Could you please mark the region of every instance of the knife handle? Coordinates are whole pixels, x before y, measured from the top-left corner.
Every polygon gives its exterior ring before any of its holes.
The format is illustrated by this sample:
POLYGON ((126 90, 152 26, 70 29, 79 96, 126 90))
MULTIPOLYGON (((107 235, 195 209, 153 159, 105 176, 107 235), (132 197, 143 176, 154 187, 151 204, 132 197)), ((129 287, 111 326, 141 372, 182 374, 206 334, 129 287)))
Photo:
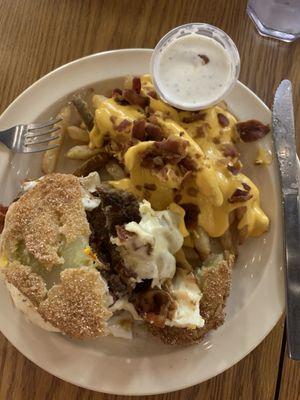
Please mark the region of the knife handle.
POLYGON ((297 190, 293 193, 284 194, 284 232, 285 256, 286 266, 285 270, 286 276, 286 311, 287 333, 288 354, 291 359, 300 360, 300 220, 297 190))

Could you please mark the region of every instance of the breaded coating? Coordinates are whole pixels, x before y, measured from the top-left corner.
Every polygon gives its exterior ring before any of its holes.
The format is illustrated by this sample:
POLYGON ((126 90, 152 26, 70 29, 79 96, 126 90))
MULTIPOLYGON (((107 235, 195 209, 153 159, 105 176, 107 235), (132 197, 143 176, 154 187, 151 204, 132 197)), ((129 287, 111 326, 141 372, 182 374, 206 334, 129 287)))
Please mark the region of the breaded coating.
POLYGON ((106 286, 98 271, 92 268, 86 267, 65 269, 60 275, 60 284, 54 286, 49 290, 47 299, 40 304, 39 311, 43 318, 57 328, 72 338, 85 339, 106 335, 106 321, 111 317, 112 313, 108 310, 107 305, 108 295, 106 291, 106 286))
POLYGON ((42 277, 31 271, 31 267, 23 265, 17 261, 15 261, 8 264, 8 266, 4 271, 7 282, 13 285, 25 296, 36 306, 46 297, 47 293, 46 285, 42 278, 42 277))
POLYGON ((1 239, 1 252, 11 260, 15 259, 19 244, 25 245, 26 250, 39 262, 50 271, 53 266, 63 264, 63 259, 59 254, 59 250, 63 242, 68 243, 72 242, 79 236, 88 236, 90 231, 82 201, 81 187, 79 181, 75 176, 63 174, 51 174, 46 176, 38 182, 36 186, 20 197, 18 201, 12 203, 7 212, 5 224, 1 239))
POLYGON ((217 328, 223 324, 225 316, 223 310, 225 306, 225 303, 230 291, 231 275, 231 271, 234 258, 232 257, 227 261, 222 261, 217 266, 207 267, 203 267, 201 275, 201 290, 203 295, 200 302, 200 312, 205 321, 205 324, 203 328, 191 329, 165 326, 163 329, 148 323, 148 329, 154 336, 158 336, 165 344, 176 345, 187 345, 200 342, 205 334, 209 331, 217 328))

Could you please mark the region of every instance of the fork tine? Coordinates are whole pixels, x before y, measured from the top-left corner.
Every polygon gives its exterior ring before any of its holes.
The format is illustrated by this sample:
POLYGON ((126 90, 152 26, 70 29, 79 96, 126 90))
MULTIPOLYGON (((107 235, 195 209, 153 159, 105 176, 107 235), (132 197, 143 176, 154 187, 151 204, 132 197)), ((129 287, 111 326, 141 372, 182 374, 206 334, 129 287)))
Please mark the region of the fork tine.
POLYGON ((31 138, 41 136, 55 132, 61 128, 58 126, 51 128, 47 130, 40 132, 31 132, 28 129, 29 134, 28 132, 25 136, 27 138, 31 138))
POLYGON ((28 130, 32 130, 44 128, 50 126, 51 126, 58 123, 58 122, 62 121, 63 118, 61 117, 57 117, 59 118, 51 119, 44 123, 33 123, 28 125, 28 130))
POLYGON ((38 144, 45 143, 56 139, 60 137, 59 135, 55 135, 55 136, 50 135, 46 137, 45 137, 42 139, 35 141, 36 140, 28 141, 25 140, 25 146, 32 146, 38 144))
POLYGON ((31 148, 25 147, 24 152, 25 153, 33 153, 42 152, 57 148, 58 147, 60 146, 58 145, 54 145, 50 146, 44 146, 31 148))

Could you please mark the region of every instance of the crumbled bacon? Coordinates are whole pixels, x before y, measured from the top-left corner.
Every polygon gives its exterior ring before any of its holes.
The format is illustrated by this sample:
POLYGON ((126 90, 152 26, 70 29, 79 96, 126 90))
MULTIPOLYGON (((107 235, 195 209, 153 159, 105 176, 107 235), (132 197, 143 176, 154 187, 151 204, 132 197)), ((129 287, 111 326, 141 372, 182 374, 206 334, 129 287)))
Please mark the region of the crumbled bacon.
POLYGON ((131 126, 131 122, 128 120, 124 119, 118 126, 115 127, 116 131, 121 132, 125 130, 130 126, 131 126))
POLYGON ((217 116, 219 124, 223 127, 225 127, 229 126, 229 121, 227 117, 223 114, 222 113, 218 113, 217 116))
POLYGON ((155 191, 157 188, 155 184, 147 183, 145 183, 144 186, 145 189, 151 191, 155 191))
POLYGON ((229 203, 245 202, 253 197, 250 193, 249 190, 236 189, 232 195, 228 200, 229 203))
POLYGON ((133 124, 132 132, 131 133, 133 138, 143 141, 146 139, 145 126, 146 128, 146 120, 142 119, 140 120, 135 120, 133 124))
POLYGON ((154 168, 160 167, 168 163, 175 165, 185 158, 187 154, 187 146, 190 144, 184 140, 180 140, 170 137, 160 142, 155 142, 152 148, 148 150, 141 154, 141 166, 145 168, 154 168))
POLYGON ((112 91, 112 97, 116 96, 117 95, 122 95, 122 90, 119 88, 114 88, 112 91))
POLYGON ((242 141, 247 142, 252 142, 257 140, 265 136, 270 130, 269 126, 265 125, 259 121, 255 120, 247 120, 249 121, 240 122, 236 124, 237 131, 239 134, 242 141))
POLYGON ((124 89, 122 93, 123 97, 129 104, 134 105, 141 106, 139 107, 144 108, 149 105, 149 101, 150 101, 148 97, 145 97, 135 92, 134 90, 130 89, 124 89))
POLYGON ((251 189, 251 187, 247 184, 243 182, 242 185, 246 191, 250 191, 251 189))
POLYGON ((156 99, 158 99, 157 93, 153 90, 152 90, 148 92, 148 95, 153 98, 156 99))
POLYGON ((182 120, 183 123, 191 123, 199 120, 203 121, 205 119, 206 113, 197 112, 188 117, 183 117, 182 120))
POLYGON ((158 125, 151 123, 147 123, 145 129, 145 131, 147 135, 147 140, 151 140, 160 141, 164 139, 164 136, 162 130, 158 125))
POLYGON ((118 88, 116 88, 112 90, 112 96, 117 103, 121 105, 128 105, 128 102, 123 98, 122 94, 122 90, 118 88))
POLYGON ((197 227, 198 223, 198 217, 200 210, 198 206, 192 203, 185 203, 179 205, 185 210, 185 214, 184 218, 185 224, 188 229, 194 229, 197 227))
POLYGON ((208 63, 209 63, 210 60, 209 59, 207 55, 203 54, 198 54, 198 57, 202 59, 204 65, 208 63))
POLYGON ((117 225, 116 228, 117 237, 119 238, 120 242, 124 242, 130 238, 132 238, 135 234, 135 233, 127 231, 124 226, 125 225, 117 225))
POLYGON ((140 94, 141 90, 141 81, 139 77, 133 77, 132 84, 132 90, 138 94, 140 94))
POLYGON ((179 166, 184 168, 187 171, 196 171, 198 170, 198 166, 196 162, 188 155, 186 157, 182 159, 179 163, 179 166))
POLYGON ((239 153, 237 149, 233 144, 229 143, 226 143, 222 145, 222 150, 223 154, 225 157, 229 157, 234 158, 239 156, 239 153))
POLYGON ((234 175, 237 175, 240 169, 240 164, 236 163, 234 164, 230 163, 227 165, 227 169, 234 175))

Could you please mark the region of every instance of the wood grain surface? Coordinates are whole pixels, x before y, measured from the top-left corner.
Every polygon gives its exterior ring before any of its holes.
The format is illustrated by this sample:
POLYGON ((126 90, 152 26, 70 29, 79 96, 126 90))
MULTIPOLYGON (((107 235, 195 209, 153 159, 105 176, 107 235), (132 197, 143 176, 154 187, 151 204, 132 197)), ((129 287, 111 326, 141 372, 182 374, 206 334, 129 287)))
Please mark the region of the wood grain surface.
MULTIPOLYGON (((241 71, 240 80, 261 97, 270 107, 276 86, 284 78, 291 79, 295 87, 295 111, 299 110, 300 102, 300 75, 298 71, 300 63, 300 42, 288 44, 260 37, 245 12, 247 1, 237 0, 185 0, 105 0, 0 0, 0 89, 1 97, 0 112, 4 110, 15 97, 31 84, 46 73, 63 64, 89 54, 111 49, 135 47, 153 47, 164 33, 178 25, 189 22, 206 22, 218 26, 227 32, 236 43, 241 55, 241 71)), ((284 320, 282 318, 273 330, 255 350, 239 363, 219 376, 197 386, 178 392, 153 397, 145 396, 139 399, 170 400, 220 400, 226 399, 265 400, 270 399, 291 400, 300 399, 300 365, 287 359, 285 352, 284 320)), ((64 382, 45 372, 23 357, 4 337, 0 334, 0 400, 63 400, 67 399, 102 400, 117 400, 123 397, 100 394, 86 390, 64 382)), ((300 113, 296 113, 296 122, 299 127, 300 113)))

